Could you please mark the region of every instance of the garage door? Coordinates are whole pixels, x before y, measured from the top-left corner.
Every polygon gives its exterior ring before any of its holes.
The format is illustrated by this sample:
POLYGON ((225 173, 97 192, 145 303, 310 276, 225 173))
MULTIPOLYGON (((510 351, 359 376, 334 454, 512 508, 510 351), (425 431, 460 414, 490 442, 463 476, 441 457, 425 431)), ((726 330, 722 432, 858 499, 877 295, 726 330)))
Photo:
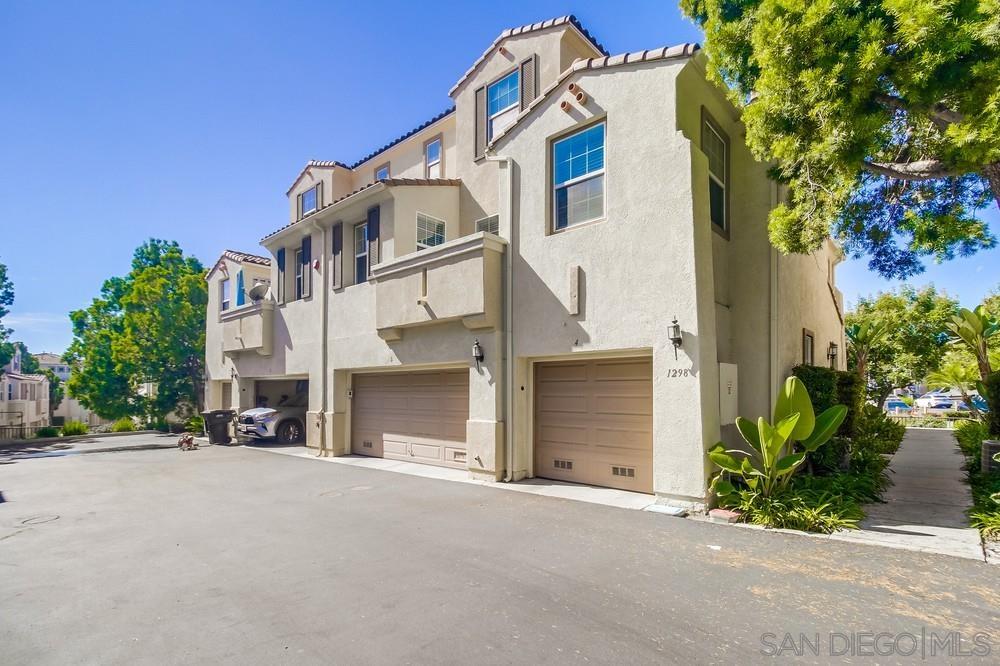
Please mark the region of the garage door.
POLYGON ((648 493, 652 493, 652 364, 650 359, 609 359, 538 364, 535 368, 535 414, 534 463, 536 476, 648 493))
POLYGON ((353 382, 352 421, 352 452, 357 454, 461 468, 466 468, 466 423, 468 416, 469 370, 450 370, 372 375, 355 375, 353 382))

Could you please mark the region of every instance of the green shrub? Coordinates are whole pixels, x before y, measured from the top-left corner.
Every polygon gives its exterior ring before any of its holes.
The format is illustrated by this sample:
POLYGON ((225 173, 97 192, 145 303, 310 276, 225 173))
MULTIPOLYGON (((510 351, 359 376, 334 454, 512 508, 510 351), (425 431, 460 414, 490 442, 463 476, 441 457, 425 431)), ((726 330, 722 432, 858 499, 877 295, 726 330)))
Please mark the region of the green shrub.
POLYGON ((111 432, 117 433, 120 432, 135 432, 135 425, 131 418, 127 417, 123 417, 114 422, 111 427, 111 432))
POLYGON ((816 412, 822 412, 837 404, 846 404, 838 398, 838 374, 836 370, 820 366, 806 365, 800 365, 792 368, 792 375, 800 379, 804 385, 816 412))
POLYGON ((187 432, 199 434, 205 432, 204 419, 201 415, 196 415, 188 419, 185 423, 185 429, 187 432))
POLYGON ((911 396, 900 396, 899 398, 902 402, 908 406, 913 407, 914 403, 914 398, 911 396))
POLYGON ((807 489, 792 489, 769 497, 750 490, 741 490, 726 504, 741 513, 741 519, 748 523, 770 527, 824 533, 831 533, 841 529, 857 529, 857 522, 863 518, 864 514, 859 505, 851 499, 824 492, 818 492, 807 489))
POLYGON ((992 437, 1000 437, 1000 370, 988 375, 984 383, 985 394, 989 407, 987 418, 988 431, 992 437))
POLYGON ((873 405, 865 405, 857 416, 855 426, 854 449, 859 451, 865 449, 884 454, 894 454, 898 449, 905 435, 906 427, 888 418, 882 409, 873 405))
POLYGON ((59 429, 55 427, 51 426, 46 426, 40 428, 35 431, 35 436, 38 438, 53 438, 59 436, 59 429))
POLYGON ((963 454, 966 458, 970 471, 977 471, 981 464, 981 450, 983 440, 988 439, 988 429, 986 424, 977 421, 967 420, 956 423, 954 435, 963 454))
POLYGON ((77 421, 67 421, 62 427, 62 436, 84 435, 88 434, 89 428, 87 424, 77 421))
POLYGON ((945 429, 950 427, 950 423, 948 419, 937 416, 920 416, 916 417, 905 417, 900 421, 906 427, 939 428, 945 429))
POLYGON ((984 538, 991 539, 1000 538, 1000 506, 997 502, 997 493, 1000 493, 1000 473, 984 473, 980 471, 969 473, 969 479, 973 500, 973 507, 969 513, 972 526, 980 530, 984 538))
POLYGON ((851 438, 843 437, 832 437, 828 443, 809 455, 810 470, 815 474, 826 475, 835 473, 844 469, 845 464, 849 462, 849 456, 852 446, 851 438))
POLYGON ((852 371, 836 371, 837 382, 836 386, 837 396, 836 402, 845 405, 848 409, 848 413, 837 434, 842 437, 853 437, 856 433, 856 424, 858 416, 865 404, 865 387, 859 375, 852 371))

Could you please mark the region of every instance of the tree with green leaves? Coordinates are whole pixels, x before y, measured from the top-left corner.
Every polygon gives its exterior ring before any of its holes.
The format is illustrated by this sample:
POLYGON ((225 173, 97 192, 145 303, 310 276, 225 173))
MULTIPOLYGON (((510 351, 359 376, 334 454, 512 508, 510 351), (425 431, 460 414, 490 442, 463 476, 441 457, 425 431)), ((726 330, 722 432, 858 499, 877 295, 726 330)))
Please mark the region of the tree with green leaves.
POLYGON ((993 371, 990 355, 991 341, 1000 340, 1000 321, 993 317, 987 309, 981 305, 972 310, 963 308, 945 323, 945 328, 951 337, 952 342, 958 346, 964 346, 975 358, 981 378, 984 382, 993 371))
POLYGON ((151 239, 135 250, 131 270, 127 276, 110 278, 88 308, 70 313, 75 337, 67 353, 67 361, 75 367, 68 383, 69 392, 85 406, 105 418, 115 419, 127 416, 143 416, 157 421, 173 410, 183 413, 201 409, 207 288, 204 279, 204 269, 197 259, 185 256, 176 242, 151 239), (146 382, 155 382, 157 389, 153 395, 141 396, 138 389, 146 382))
POLYGON ((872 320, 866 320, 849 324, 845 328, 845 332, 848 342, 848 352, 853 362, 853 367, 863 381, 867 381, 868 363, 868 358, 873 347, 883 339, 888 331, 888 325, 886 321, 872 320))
POLYGON ((65 388, 62 381, 52 370, 47 368, 41 372, 48 378, 49 410, 50 423, 53 415, 62 402, 65 396, 65 388))
POLYGON ((923 271, 921 258, 930 256, 939 261, 994 246, 996 240, 977 213, 1000 196, 1000 0, 713 0, 680 0, 683 11, 704 29, 709 75, 728 91, 733 101, 743 109, 747 145, 758 159, 773 163, 772 175, 787 186, 787 197, 770 215, 771 243, 785 252, 813 252, 831 234, 841 239, 848 255, 870 257, 869 267, 886 277, 903 278, 923 271))
POLYGON ((979 419, 981 415, 975 403, 972 399, 972 391, 976 389, 979 379, 978 372, 960 356, 949 352, 943 360, 939 368, 928 375, 925 381, 931 389, 939 389, 950 390, 954 388, 960 392, 963 400, 975 417, 979 419))
MULTIPOLYGON (((938 369, 947 348, 947 337, 942 334, 945 324, 958 310, 958 302, 930 286, 918 290, 908 285, 896 291, 881 293, 876 296, 860 299, 855 309, 846 316, 847 329, 851 330, 854 325, 884 328, 885 334, 871 344, 866 355, 866 377, 868 398, 881 405, 893 389, 915 384, 938 369)), ((856 358, 850 353, 848 360, 851 367, 856 367, 856 358)))
POLYGON ((9 312, 9 307, 14 303, 14 291, 13 284, 7 275, 7 268, 5 264, 0 263, 0 369, 10 362, 14 352, 13 346, 7 341, 10 331, 3 324, 3 319, 9 312))

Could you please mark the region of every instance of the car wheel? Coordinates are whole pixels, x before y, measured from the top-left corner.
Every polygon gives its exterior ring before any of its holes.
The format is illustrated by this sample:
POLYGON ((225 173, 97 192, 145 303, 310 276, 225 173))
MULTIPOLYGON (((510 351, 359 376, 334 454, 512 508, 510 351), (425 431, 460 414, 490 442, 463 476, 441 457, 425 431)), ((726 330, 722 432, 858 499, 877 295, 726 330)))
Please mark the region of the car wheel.
POLYGON ((277 441, 282 444, 291 444, 301 441, 303 433, 303 428, 301 423, 295 419, 282 422, 278 427, 277 432, 277 441))

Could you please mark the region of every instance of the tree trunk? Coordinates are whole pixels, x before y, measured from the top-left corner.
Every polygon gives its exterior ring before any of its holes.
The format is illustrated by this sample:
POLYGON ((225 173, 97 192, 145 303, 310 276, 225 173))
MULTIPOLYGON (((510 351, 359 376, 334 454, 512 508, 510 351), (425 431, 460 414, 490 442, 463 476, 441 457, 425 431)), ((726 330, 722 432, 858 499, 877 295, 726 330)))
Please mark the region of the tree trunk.
POLYGON ((1000 207, 1000 162, 995 162, 983 168, 981 173, 988 181, 998 207, 1000 207))

